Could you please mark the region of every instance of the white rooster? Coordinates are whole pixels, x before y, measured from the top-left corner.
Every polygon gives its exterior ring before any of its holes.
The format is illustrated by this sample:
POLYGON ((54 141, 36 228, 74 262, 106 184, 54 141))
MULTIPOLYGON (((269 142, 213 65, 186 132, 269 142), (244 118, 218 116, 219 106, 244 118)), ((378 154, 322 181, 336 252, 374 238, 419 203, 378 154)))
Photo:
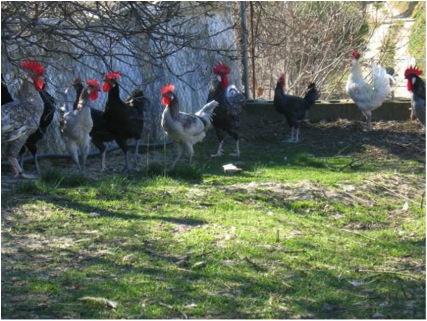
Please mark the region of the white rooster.
POLYGON ((190 165, 194 154, 193 145, 201 141, 205 138, 207 130, 211 127, 213 110, 218 106, 218 102, 214 100, 209 102, 194 114, 190 114, 179 111, 179 104, 178 99, 175 93, 175 88, 173 84, 166 84, 161 90, 162 97, 161 102, 165 108, 162 115, 161 122, 162 127, 169 137, 173 140, 176 145, 178 150, 178 154, 172 165, 173 169, 180 158, 181 159, 183 147, 185 148, 189 155, 190 165))
POLYGON ((64 114, 61 126, 62 135, 67 149, 69 152, 73 160, 80 170, 85 170, 86 161, 90 148, 90 140, 91 142, 90 133, 93 126, 93 122, 91 114, 90 101, 95 101, 98 97, 98 93, 100 90, 100 85, 98 81, 94 79, 87 80, 87 88, 82 89, 80 96, 76 100, 77 104, 75 109, 64 114), (80 164, 79 153, 82 159, 82 164, 80 164))
POLYGON ((372 83, 367 83, 363 76, 359 62, 360 53, 353 49, 352 55, 351 70, 346 86, 346 91, 361 111, 367 121, 368 130, 372 129, 371 119, 372 117, 372 111, 381 106, 385 100, 389 95, 391 91, 390 85, 390 81, 385 69, 381 66, 373 63, 372 68, 372 83))

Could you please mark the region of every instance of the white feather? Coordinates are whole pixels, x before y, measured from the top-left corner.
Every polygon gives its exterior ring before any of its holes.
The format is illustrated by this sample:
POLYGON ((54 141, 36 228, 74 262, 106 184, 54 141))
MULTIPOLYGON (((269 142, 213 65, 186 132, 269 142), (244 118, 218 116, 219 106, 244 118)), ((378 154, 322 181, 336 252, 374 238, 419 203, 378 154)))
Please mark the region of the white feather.
POLYGON ((346 85, 346 91, 361 111, 371 111, 381 106, 390 93, 391 91, 389 78, 384 68, 379 65, 373 64, 372 71, 373 78, 371 85, 364 80, 358 61, 353 61, 352 70, 346 85))

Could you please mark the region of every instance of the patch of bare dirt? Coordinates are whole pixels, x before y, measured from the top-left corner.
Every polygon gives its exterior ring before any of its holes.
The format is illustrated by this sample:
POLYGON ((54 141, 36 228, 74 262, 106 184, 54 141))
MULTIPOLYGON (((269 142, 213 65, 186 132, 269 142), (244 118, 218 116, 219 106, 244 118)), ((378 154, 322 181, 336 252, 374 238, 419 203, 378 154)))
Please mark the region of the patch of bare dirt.
POLYGON ((421 198, 425 188, 425 184, 422 178, 412 175, 401 175, 397 174, 393 175, 375 174, 368 179, 360 183, 355 184, 351 183, 340 183, 333 187, 325 186, 318 183, 306 180, 295 183, 256 182, 236 184, 222 187, 225 191, 231 193, 236 192, 250 195, 255 197, 261 195, 276 201, 294 201, 324 199, 331 201, 338 201, 348 205, 358 204, 364 206, 374 206, 376 197, 390 197, 402 200, 402 205, 405 201, 418 203, 421 198))

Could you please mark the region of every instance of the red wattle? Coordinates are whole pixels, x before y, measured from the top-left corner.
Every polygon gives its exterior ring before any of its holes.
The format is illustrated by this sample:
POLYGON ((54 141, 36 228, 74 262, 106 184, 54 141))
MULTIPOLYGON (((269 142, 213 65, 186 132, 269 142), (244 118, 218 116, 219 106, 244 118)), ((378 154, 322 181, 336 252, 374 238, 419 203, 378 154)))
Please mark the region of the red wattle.
POLYGON ((89 94, 89 99, 93 101, 97 100, 98 96, 98 91, 96 90, 92 90, 94 91, 90 91, 89 94))
POLYGON ((161 100, 161 104, 166 107, 170 105, 171 99, 168 97, 162 97, 161 100))
POLYGON ((412 91, 411 92, 413 91, 413 86, 412 81, 413 80, 409 79, 407 81, 407 87, 408 91, 412 91))
POLYGON ((229 83, 228 79, 226 75, 222 75, 221 80, 221 86, 223 90, 224 88, 224 91, 227 87, 229 83))
POLYGON ((110 83, 106 82, 104 82, 103 87, 104 88, 102 88, 104 92, 108 92, 112 89, 112 85, 110 83))
POLYGON ((35 89, 38 91, 42 91, 44 89, 45 85, 44 81, 42 80, 44 79, 36 78, 33 83, 34 83, 35 89))

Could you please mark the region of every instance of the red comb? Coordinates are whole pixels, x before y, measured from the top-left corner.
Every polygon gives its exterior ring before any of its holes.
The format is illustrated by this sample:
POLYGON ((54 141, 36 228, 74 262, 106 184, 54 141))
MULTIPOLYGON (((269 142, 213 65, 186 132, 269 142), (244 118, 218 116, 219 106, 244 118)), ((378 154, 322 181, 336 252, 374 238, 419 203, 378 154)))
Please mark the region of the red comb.
POLYGON ((89 79, 88 81, 87 79, 87 84, 88 86, 93 87, 99 89, 100 87, 100 82, 99 84, 98 80, 94 79, 89 79))
POLYGON ((420 75, 422 74, 422 70, 415 66, 414 67, 410 66, 410 67, 406 69, 404 75, 407 80, 411 75, 421 76, 420 75))
POLYGON ((216 64, 213 68, 213 73, 217 75, 226 75, 230 73, 230 69, 226 64, 219 62, 221 63, 216 64))
POLYGON ((357 50, 353 50, 352 53, 352 57, 355 59, 359 59, 361 55, 357 50))
POLYGON ((173 93, 175 89, 175 86, 172 84, 170 83, 166 85, 161 89, 161 94, 162 96, 166 95, 170 93, 173 93))
POLYGON ((120 78, 121 77, 121 73, 118 71, 110 71, 112 72, 108 72, 105 76, 105 80, 115 80, 120 78))
POLYGON ((22 68, 30 71, 36 75, 37 76, 43 76, 45 70, 44 66, 40 63, 34 60, 23 60, 20 65, 21 65, 22 68))

